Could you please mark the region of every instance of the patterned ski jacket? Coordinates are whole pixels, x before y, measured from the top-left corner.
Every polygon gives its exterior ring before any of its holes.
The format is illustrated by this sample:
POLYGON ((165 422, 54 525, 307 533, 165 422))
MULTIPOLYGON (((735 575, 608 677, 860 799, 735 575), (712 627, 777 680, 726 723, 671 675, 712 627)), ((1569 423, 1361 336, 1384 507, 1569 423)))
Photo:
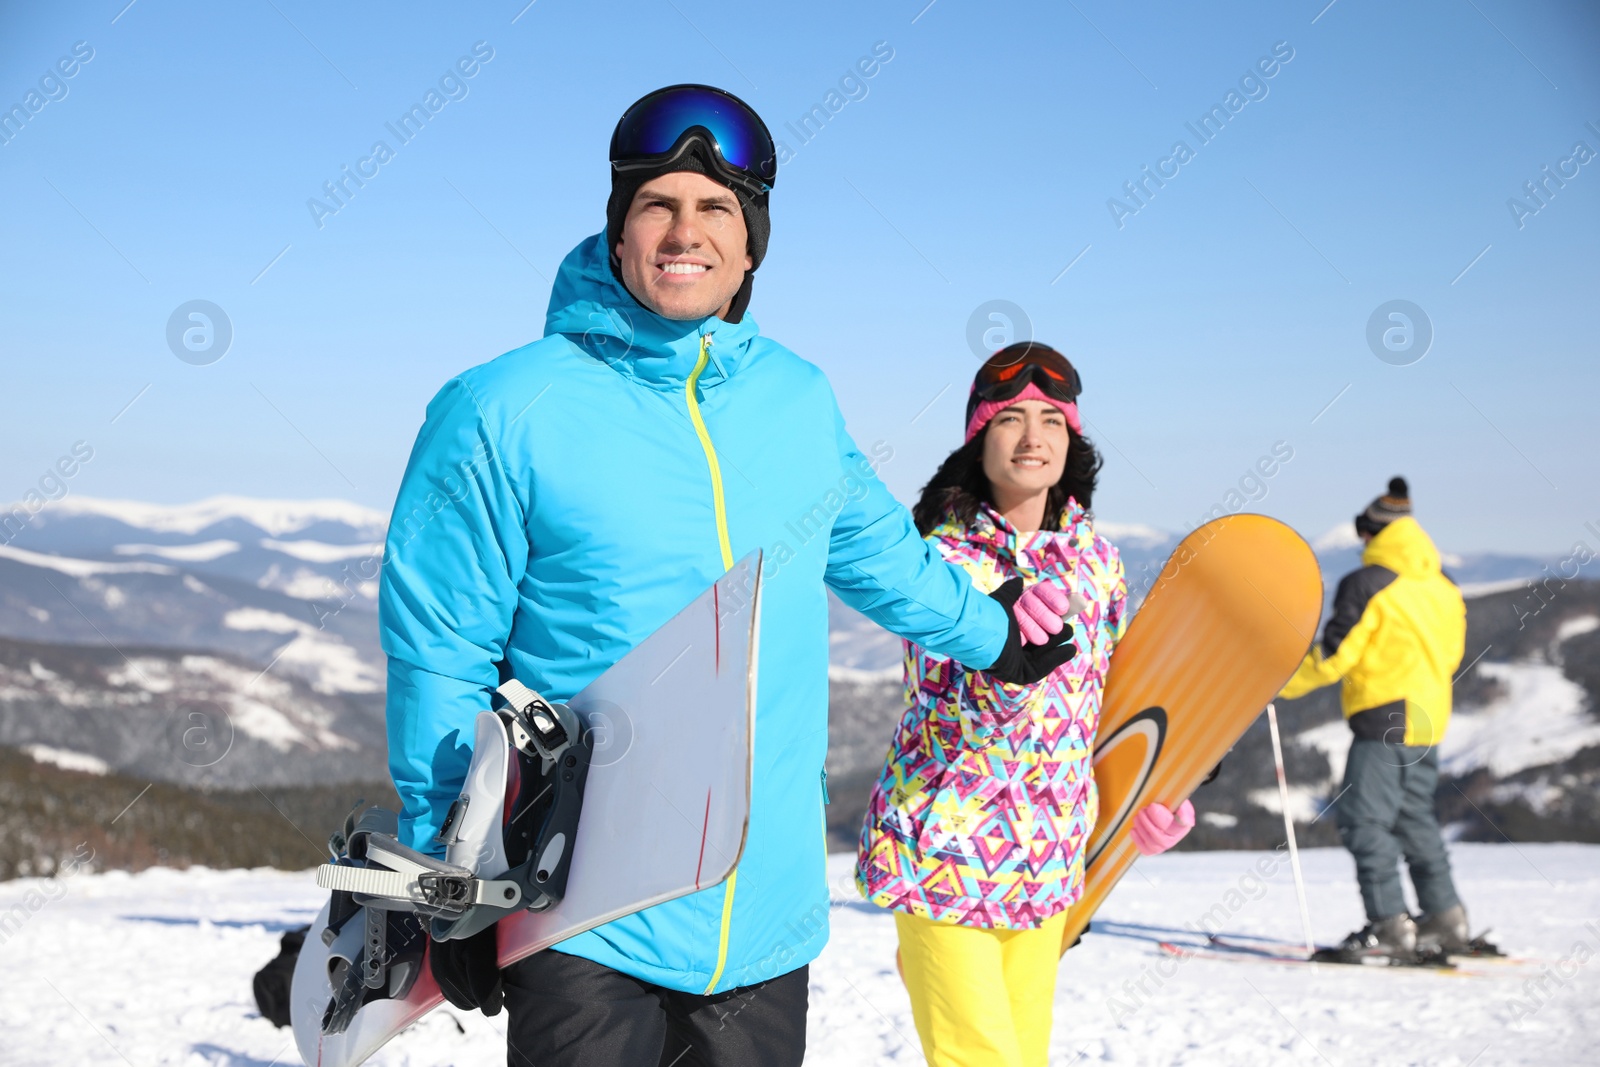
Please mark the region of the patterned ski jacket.
POLYGON ((984 505, 969 528, 951 519, 927 535, 946 559, 964 568, 976 588, 988 592, 1016 574, 1030 584, 1046 578, 1076 589, 1090 604, 1074 623, 1077 655, 1043 682, 1032 686, 1010 685, 907 641, 905 651, 906 710, 871 798, 858 848, 857 885, 865 897, 877 905, 942 922, 999 929, 1031 929, 1064 910, 1081 896, 1085 847, 1099 807, 1089 763, 1110 656, 1126 625, 1128 592, 1118 549, 1094 531, 1091 518, 1072 500, 1057 531, 1021 535, 1001 515, 984 505))

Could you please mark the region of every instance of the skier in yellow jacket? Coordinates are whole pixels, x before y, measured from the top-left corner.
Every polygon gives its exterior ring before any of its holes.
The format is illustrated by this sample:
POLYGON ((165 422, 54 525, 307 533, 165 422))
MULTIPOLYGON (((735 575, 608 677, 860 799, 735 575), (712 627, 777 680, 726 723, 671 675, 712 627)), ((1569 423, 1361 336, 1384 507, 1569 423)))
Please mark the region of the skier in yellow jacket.
POLYGON ((1354 735, 1335 809, 1340 838, 1354 856, 1368 923, 1333 950, 1338 959, 1350 962, 1385 956, 1408 962, 1420 954, 1472 952, 1465 911, 1456 892, 1434 810, 1439 751, 1451 713, 1453 677, 1464 652, 1465 606, 1459 589, 1441 569, 1439 552, 1412 515, 1408 487, 1403 477, 1391 479, 1388 491, 1355 517, 1355 528, 1365 544, 1361 568, 1342 578, 1320 644, 1314 647, 1280 695, 1288 700, 1342 680, 1342 708, 1354 735), (1404 854, 1422 915, 1414 921, 1407 908, 1397 866, 1404 854))

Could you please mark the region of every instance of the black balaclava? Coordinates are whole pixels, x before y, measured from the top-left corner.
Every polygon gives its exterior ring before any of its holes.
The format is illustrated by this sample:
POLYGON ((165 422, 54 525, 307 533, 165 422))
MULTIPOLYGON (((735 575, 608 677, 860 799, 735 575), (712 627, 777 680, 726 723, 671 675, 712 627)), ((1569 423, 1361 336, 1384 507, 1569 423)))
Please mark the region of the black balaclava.
POLYGON ((753 263, 731 303, 728 322, 740 322, 750 301, 754 274, 764 257, 770 235, 769 194, 764 192, 756 195, 730 183, 718 174, 708 158, 709 150, 696 139, 682 156, 658 169, 612 172, 613 185, 607 206, 607 248, 614 277, 622 284, 620 265, 615 249, 622 235, 627 212, 638 189, 648 181, 667 173, 686 171, 702 174, 730 189, 739 200, 748 233, 747 251, 753 263))

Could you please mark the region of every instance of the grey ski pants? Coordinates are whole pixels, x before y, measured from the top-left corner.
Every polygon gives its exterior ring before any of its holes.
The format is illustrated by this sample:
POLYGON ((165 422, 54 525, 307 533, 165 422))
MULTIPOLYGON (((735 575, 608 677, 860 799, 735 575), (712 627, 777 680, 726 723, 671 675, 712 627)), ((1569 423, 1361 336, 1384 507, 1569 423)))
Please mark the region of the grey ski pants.
POLYGON ((1408 911, 1398 867, 1402 854, 1405 858, 1421 911, 1434 914, 1459 904, 1447 855, 1434 812, 1434 795, 1438 777, 1437 748, 1399 745, 1380 740, 1356 738, 1351 744, 1342 790, 1336 805, 1336 821, 1343 843, 1355 858, 1358 880, 1367 917, 1374 922, 1408 911))

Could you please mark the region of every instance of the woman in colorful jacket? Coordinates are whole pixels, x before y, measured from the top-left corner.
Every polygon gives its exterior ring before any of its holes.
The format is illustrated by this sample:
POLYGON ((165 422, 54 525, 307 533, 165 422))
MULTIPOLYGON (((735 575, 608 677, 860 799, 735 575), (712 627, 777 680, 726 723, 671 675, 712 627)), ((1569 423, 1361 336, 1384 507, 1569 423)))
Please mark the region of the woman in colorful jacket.
MULTIPOLYGON (((1038 343, 1003 348, 980 368, 967 403, 966 443, 948 457, 924 489, 913 514, 920 532, 986 593, 1019 576, 1033 596, 1075 608, 1075 656, 1036 686, 1012 685, 905 642, 906 711, 870 800, 858 852, 857 883, 864 897, 895 912, 902 970, 924 1052, 930 1067, 1043 1067, 1047 1058, 1055 982, 1067 910, 1083 892, 1085 848, 1098 812, 1090 759, 1111 652, 1126 627, 1129 604, 1119 551, 1095 530, 1089 512, 1101 459, 1082 431, 1077 406, 1080 377, 1063 355, 1038 343)), ((1176 813, 1152 804, 1136 815, 1133 832, 1140 851, 1149 855, 1169 848, 1193 826, 1193 809, 1187 800, 1176 813)), ((1023 639, 1046 643, 1060 620, 1047 616, 1035 633, 1023 624, 1023 639)))

